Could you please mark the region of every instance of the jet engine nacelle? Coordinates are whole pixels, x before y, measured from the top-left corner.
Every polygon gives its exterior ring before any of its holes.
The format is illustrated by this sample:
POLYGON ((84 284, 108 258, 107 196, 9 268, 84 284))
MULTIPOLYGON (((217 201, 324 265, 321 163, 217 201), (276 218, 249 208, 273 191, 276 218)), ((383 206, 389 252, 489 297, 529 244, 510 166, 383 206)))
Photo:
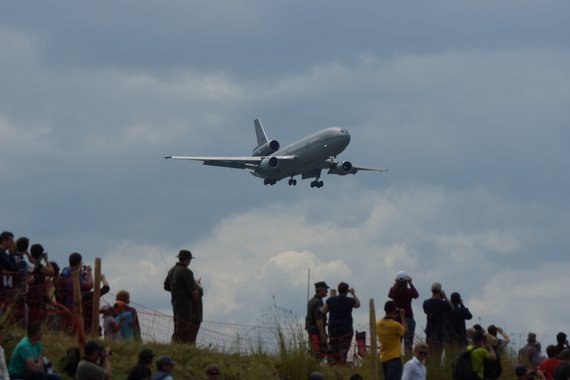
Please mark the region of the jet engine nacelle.
POLYGON ((329 174, 346 175, 351 173, 353 167, 350 161, 343 161, 343 162, 339 162, 332 165, 329 171, 329 174))
POLYGON ((260 164, 260 168, 264 171, 271 171, 277 169, 279 166, 279 161, 277 157, 267 157, 263 158, 260 164))
POLYGON ((278 150, 279 150, 280 146, 280 143, 276 140, 271 140, 262 145, 259 146, 253 149, 252 156, 267 156, 273 153, 278 150))

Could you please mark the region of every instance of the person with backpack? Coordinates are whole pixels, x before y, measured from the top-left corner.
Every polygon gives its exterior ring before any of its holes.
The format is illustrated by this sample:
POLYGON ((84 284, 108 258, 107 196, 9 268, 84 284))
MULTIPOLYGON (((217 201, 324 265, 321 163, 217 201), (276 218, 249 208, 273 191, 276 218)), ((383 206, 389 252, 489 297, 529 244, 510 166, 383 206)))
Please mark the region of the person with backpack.
POLYGON ((481 331, 476 331, 473 335, 472 340, 472 344, 466 347, 470 352, 470 356, 471 368, 474 373, 477 376, 476 379, 484 380, 484 363, 486 360, 493 361, 497 360, 496 352, 492 347, 485 334, 481 331))

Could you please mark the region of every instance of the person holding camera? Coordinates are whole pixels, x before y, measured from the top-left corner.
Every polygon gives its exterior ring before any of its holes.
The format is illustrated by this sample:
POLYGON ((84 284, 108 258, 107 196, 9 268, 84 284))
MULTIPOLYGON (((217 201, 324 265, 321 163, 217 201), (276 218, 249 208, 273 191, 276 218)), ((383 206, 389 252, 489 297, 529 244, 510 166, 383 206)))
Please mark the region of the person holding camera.
POLYGON ((390 300, 385 303, 384 308, 385 314, 384 318, 376 322, 377 337, 380 342, 380 359, 385 380, 400 380, 403 373, 403 363, 401 358, 402 338, 405 335, 407 328, 405 316, 405 310, 399 309, 394 301, 390 300))
POLYGON ((110 348, 105 348, 101 346, 95 341, 88 341, 84 348, 84 355, 83 359, 79 361, 75 377, 76 380, 92 380, 111 379, 112 371, 110 360, 111 352, 110 348))
POLYGON ((430 348, 430 351, 439 362, 440 361, 447 335, 446 328, 447 316, 453 309, 453 305, 447 298, 440 282, 434 282, 431 287, 432 297, 424 301, 423 305, 423 309, 427 317, 427 322, 425 330, 427 343, 430 348))
POLYGON ((406 352, 411 352, 413 348, 413 344, 415 335, 415 329, 416 323, 413 314, 412 305, 412 300, 418 298, 419 294, 412 282, 412 279, 404 270, 397 273, 394 285, 389 289, 388 297, 396 303, 397 307, 405 311, 405 317, 407 325, 407 331, 404 340, 404 347, 406 352))
POLYGON ((347 283, 341 282, 338 286, 338 295, 327 299, 323 307, 323 314, 329 313, 328 326, 329 343, 334 355, 334 359, 342 363, 346 362, 347 357, 354 333, 353 326, 352 309, 360 307, 360 301, 356 295, 354 288, 350 288, 347 283), (349 292, 353 297, 348 297, 349 292))

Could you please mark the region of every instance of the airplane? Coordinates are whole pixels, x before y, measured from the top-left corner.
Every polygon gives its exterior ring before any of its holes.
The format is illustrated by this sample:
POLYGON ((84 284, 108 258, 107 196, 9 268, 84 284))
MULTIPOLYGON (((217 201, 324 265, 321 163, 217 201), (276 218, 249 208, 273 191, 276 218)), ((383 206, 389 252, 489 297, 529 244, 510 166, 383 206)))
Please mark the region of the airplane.
POLYGON ((289 177, 288 183, 291 187, 296 185, 297 181, 294 177, 300 175, 302 179, 315 178, 310 184, 311 188, 320 188, 324 185, 320 178, 322 170, 328 170, 328 174, 335 174, 340 175, 355 174, 359 171, 371 171, 384 172, 388 169, 379 169, 356 166, 349 161, 337 161, 336 157, 348 146, 351 136, 345 128, 337 127, 330 127, 317 132, 281 149, 278 140, 269 140, 259 118, 253 121, 258 145, 252 150, 252 156, 219 157, 201 156, 166 156, 165 159, 202 161, 204 165, 251 170, 251 174, 264 180, 264 185, 273 185, 282 179, 289 177))

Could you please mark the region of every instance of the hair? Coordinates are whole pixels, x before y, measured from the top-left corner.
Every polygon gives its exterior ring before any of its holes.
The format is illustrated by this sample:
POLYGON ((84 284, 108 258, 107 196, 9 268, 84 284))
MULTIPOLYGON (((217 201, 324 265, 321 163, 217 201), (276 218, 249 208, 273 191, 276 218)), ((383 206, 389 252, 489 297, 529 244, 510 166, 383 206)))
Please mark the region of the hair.
POLYGON ((82 256, 80 253, 76 252, 72 253, 71 253, 69 257, 69 266, 72 267, 73 267, 80 264, 82 261, 82 256))
POLYGON ((119 301, 119 300, 124 302, 128 304, 129 302, 130 304, 130 293, 126 290, 120 290, 116 295, 116 300, 119 301))
POLYGON ((473 335, 472 338, 472 342, 475 343, 480 343, 484 341, 485 337, 484 333, 482 331, 476 330, 473 335))
POLYGON ((548 358, 554 358, 558 354, 558 350, 557 350, 556 346, 552 345, 548 345, 546 349, 546 351, 548 358))
POLYGON ((7 239, 12 238, 12 239, 14 238, 14 234, 11 232, 7 231, 3 231, 0 235, 0 242, 2 242, 7 239))
POLYGON ((414 346, 414 351, 417 351, 421 349, 426 350, 428 350, 429 346, 426 343, 422 342, 417 342, 414 346))
POLYGON ((458 305, 460 303, 461 299, 461 295, 457 292, 453 292, 450 297, 450 300, 453 305, 458 305))
POLYGON ((349 288, 349 284, 348 284, 344 282, 340 282, 338 285, 338 290, 339 294, 346 294, 348 292, 349 288))
POLYGON ((42 254, 44 253, 44 249, 42 245, 40 244, 33 244, 30 248, 30 253, 33 258, 37 259, 41 258, 42 254))
POLYGON ((564 349, 563 351, 558 354, 558 358, 563 361, 570 361, 570 349, 564 349))
POLYGON ((483 329, 481 325, 479 324, 475 324, 474 326, 473 324, 473 328, 476 332, 477 331, 483 332, 483 329))
POLYGON ((384 306, 384 311, 387 313, 393 313, 397 308, 395 302, 390 300, 391 301, 387 301, 384 306))
POLYGON ((28 337, 33 336, 41 332, 41 325, 42 324, 38 323, 27 324, 27 335, 28 337))
POLYGON ((29 239, 26 237, 21 237, 17 239, 16 244, 16 252, 24 252, 28 250, 29 244, 29 239))
POLYGON ((488 325, 487 331, 489 334, 495 337, 496 337, 498 331, 496 326, 494 325, 490 325, 489 327, 488 325))
POLYGON ((54 261, 50 261, 50 263, 54 269, 55 274, 54 275, 53 277, 58 277, 60 273, 60 268, 58 264, 54 261))

